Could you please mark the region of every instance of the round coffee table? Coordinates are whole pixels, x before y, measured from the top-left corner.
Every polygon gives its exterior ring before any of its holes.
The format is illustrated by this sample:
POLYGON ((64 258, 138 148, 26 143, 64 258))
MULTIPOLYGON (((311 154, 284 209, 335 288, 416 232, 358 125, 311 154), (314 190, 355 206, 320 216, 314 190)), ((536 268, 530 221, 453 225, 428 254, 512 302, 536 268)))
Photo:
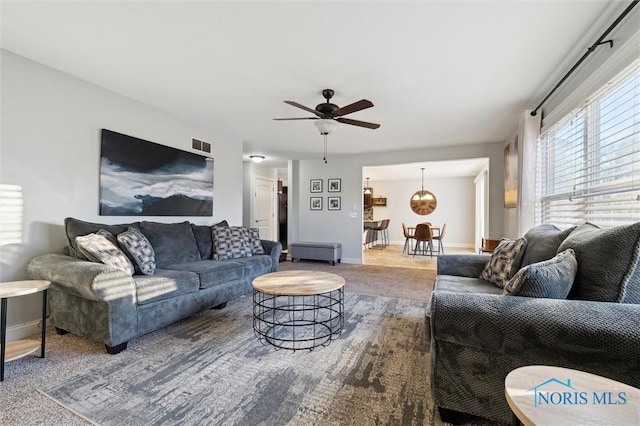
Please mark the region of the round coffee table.
POLYGON ((253 325, 255 333, 263 343, 268 343, 279 349, 289 349, 294 351, 303 349, 312 350, 317 347, 327 345, 333 340, 339 337, 344 324, 344 278, 335 274, 316 271, 293 270, 265 274, 253 280, 253 325))
POLYGON ((505 394, 507 402, 514 413, 524 425, 563 424, 626 425, 637 424, 640 420, 640 389, 597 375, 581 371, 560 367, 540 365, 533 365, 514 369, 505 378, 505 394))

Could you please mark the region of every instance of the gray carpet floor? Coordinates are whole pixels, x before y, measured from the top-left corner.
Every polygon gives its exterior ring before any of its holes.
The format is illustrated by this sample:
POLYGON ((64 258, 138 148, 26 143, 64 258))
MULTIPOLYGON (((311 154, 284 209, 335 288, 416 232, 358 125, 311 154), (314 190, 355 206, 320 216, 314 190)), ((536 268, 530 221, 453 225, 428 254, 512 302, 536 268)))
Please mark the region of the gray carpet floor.
MULTIPOLYGON (((73 335, 58 336, 52 330, 48 331, 47 355, 45 359, 29 357, 7 363, 5 382, 0 383, 2 406, 11 408, 0 410, 0 424, 13 425, 58 424, 69 425, 88 424, 85 420, 40 393, 38 389, 53 390, 58 384, 72 383, 80 377, 109 376, 109 369, 119 364, 123 371, 132 373, 146 352, 172 353, 170 348, 183 334, 184 327, 198 329, 201 320, 209 315, 228 315, 238 311, 231 309, 220 311, 210 311, 132 341, 128 349, 116 357, 106 354, 101 344, 73 335)), ((313 262, 281 263, 282 269, 312 269, 329 271, 344 276, 347 282, 347 295, 352 298, 373 301, 377 299, 365 296, 382 296, 378 299, 395 306, 411 306, 413 310, 423 303, 431 290, 433 275, 424 275, 428 271, 403 268, 383 268, 360 265, 338 265, 334 267, 313 262), (391 294, 399 301, 387 298, 391 294)), ((364 414, 375 411, 361 395, 355 396, 347 392, 328 405, 312 400, 304 402, 305 411, 298 413, 302 400, 294 398, 283 407, 273 423, 256 421, 249 424, 429 424, 442 425, 441 421, 432 408, 429 395, 424 395, 424 404, 398 406, 399 411, 378 413, 372 423, 369 418, 353 417, 356 409, 365 407, 364 414), (298 407, 293 415, 291 410, 294 405, 298 407)), ((375 352, 362 340, 360 344, 364 346, 357 356, 340 360, 339 339, 328 346, 298 358, 302 353, 278 352, 291 362, 290 367, 307 365, 307 371, 319 364, 338 366, 339 374, 330 369, 311 378, 300 375, 301 368, 292 376, 288 367, 276 374, 277 367, 260 383, 249 383, 258 390, 270 382, 272 391, 261 390, 265 396, 274 392, 273 384, 281 380, 299 383, 319 381, 319 377, 335 375, 337 380, 318 390, 314 397, 321 399, 338 383, 360 384, 359 388, 368 388, 375 397, 380 378, 377 374, 398 375, 397 369, 382 362, 387 356, 371 357, 371 369, 362 354, 375 352), (323 360, 323 353, 328 356, 333 347, 332 364, 323 360)), ((274 408, 254 400, 246 405, 233 405, 237 409, 226 411, 226 418, 216 418, 209 424, 245 424, 238 419, 268 419, 274 408), (247 417, 247 407, 255 407, 251 417, 247 417)), ((390 345, 403 346, 389 337, 394 335, 393 328, 375 327, 379 331, 378 338, 390 345)), ((399 398, 406 389, 397 388, 397 383, 385 388, 386 398, 399 398)), ((232 370, 215 378, 222 383, 237 383, 232 370)), ((153 417, 147 424, 178 424, 167 417, 153 417)), ((421 364, 412 366, 428 376, 428 358, 419 359, 421 364)), ((225 333, 217 336, 210 344, 224 348, 225 333)), ((106 424, 131 424, 128 420, 107 420, 100 418, 99 422, 106 424)), ((229 306, 241 308, 250 301, 240 300, 229 306)), ((237 325, 247 321, 237 315, 233 318, 237 325)), ((292 393, 282 391, 282 402, 292 393)), ((270 349, 259 345, 254 353, 270 349)), ((256 343, 253 336, 243 344, 256 343)), ((490 425, 488 422, 476 421, 472 424, 490 425)), ((344 342, 358 343, 355 339, 348 340, 343 337, 344 342)), ((206 358, 207 353, 200 351, 199 356, 206 358)), ((85 404, 91 408, 91 399, 85 404)), ((120 392, 114 389, 114 397, 120 392)), ((187 420, 179 424, 191 424, 187 420)), ((351 323, 357 323, 355 316, 351 323)), ((144 387, 141 380, 138 386, 144 387)))

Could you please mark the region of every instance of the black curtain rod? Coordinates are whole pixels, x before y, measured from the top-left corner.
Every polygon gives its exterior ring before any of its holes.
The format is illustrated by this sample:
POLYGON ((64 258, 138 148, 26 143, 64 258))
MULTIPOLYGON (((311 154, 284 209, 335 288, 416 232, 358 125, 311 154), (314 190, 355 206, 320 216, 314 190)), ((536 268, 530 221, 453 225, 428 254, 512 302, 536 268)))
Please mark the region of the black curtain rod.
POLYGON ((613 45, 613 40, 604 40, 609 34, 629 13, 637 4, 640 0, 633 0, 625 10, 621 14, 597 40, 583 55, 564 76, 554 87, 549 93, 531 113, 531 116, 536 116, 537 112, 548 99, 581 64, 585 59, 601 45, 605 44, 609 44, 612 49, 613 45))

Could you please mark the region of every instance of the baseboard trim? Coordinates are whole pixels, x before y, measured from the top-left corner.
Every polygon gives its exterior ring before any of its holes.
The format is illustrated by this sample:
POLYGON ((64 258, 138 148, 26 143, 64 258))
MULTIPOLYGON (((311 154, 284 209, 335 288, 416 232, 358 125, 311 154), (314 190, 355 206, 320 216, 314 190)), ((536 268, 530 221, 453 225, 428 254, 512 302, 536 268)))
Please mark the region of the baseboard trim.
POLYGON ((40 333, 41 331, 40 324, 41 326, 41 320, 36 320, 25 323, 7 327, 7 331, 6 340, 11 341, 25 339, 40 333))

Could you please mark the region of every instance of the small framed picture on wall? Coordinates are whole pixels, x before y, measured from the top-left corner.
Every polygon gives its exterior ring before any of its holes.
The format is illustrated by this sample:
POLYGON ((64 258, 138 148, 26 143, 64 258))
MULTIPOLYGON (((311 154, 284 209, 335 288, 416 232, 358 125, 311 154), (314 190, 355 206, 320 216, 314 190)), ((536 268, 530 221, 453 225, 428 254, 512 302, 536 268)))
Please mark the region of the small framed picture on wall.
POLYGON ((341 197, 337 196, 333 197, 328 197, 328 210, 340 210, 341 208, 341 197))
POLYGON ((341 192, 341 179, 339 178, 336 178, 332 179, 328 179, 328 192, 341 192))
POLYGON ((311 179, 310 182, 310 192, 313 193, 321 193, 322 191, 322 183, 323 183, 322 179, 311 179))
POLYGON ((313 210, 322 210, 322 197, 310 197, 310 209, 313 210))

